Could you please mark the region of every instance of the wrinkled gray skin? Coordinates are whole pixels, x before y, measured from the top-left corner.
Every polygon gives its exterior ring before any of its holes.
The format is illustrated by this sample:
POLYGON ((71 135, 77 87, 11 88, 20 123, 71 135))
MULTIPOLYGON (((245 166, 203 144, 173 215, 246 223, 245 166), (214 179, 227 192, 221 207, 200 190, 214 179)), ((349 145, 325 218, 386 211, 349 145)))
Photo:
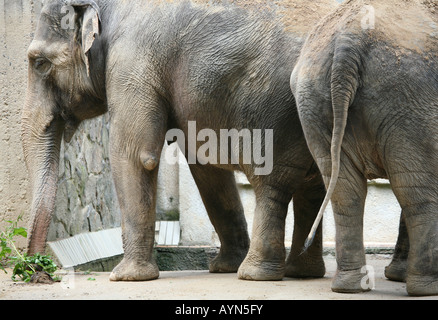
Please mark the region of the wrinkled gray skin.
POLYGON ((387 278, 401 281, 406 280, 408 294, 413 295, 438 295, 438 59, 437 14, 418 1, 355 1, 347 2, 320 23, 307 39, 291 78, 291 87, 296 98, 300 117, 308 144, 322 174, 327 188, 327 200, 331 199, 335 214, 336 230, 336 253, 338 269, 331 288, 337 292, 360 292, 368 289, 360 284, 364 276, 360 269, 366 264, 363 243, 363 220, 364 206, 367 189, 367 179, 388 178, 402 209, 399 238, 394 258, 386 273, 387 278), (363 29, 364 4, 372 5, 375 11, 375 29, 363 29), (403 23, 397 23, 397 17, 403 17, 403 23))
POLYGON ((314 245, 303 256, 299 254, 325 194, 324 184, 306 144, 289 84, 290 75, 302 44, 299 38, 288 35, 269 15, 257 17, 242 8, 234 7, 224 10, 207 9, 182 2, 151 5, 149 1, 71 1, 75 8, 75 30, 61 29, 63 0, 46 0, 33 43, 29 49, 29 86, 22 122, 23 147, 33 186, 33 199, 29 233, 28 252, 44 252, 47 232, 54 206, 60 145, 62 136, 68 141, 81 121, 108 112, 110 116, 110 154, 111 166, 122 214, 124 258, 111 274, 110 280, 150 280, 160 276, 153 256, 157 171, 162 147, 167 129, 180 128, 187 134, 188 121, 196 120, 197 129, 210 128, 218 132, 222 128, 274 129, 274 167, 271 175, 259 176, 254 174, 255 165, 190 165, 191 170, 211 220, 221 240, 220 253, 211 264, 210 272, 235 272, 239 269, 239 278, 257 280, 280 280, 283 276, 322 277, 325 271, 322 255, 322 237, 320 228, 314 245), (251 246, 243 210, 232 170, 242 170, 254 187, 257 201, 251 246), (286 263, 284 244, 284 227, 288 204, 294 198, 295 219, 294 244, 286 263))

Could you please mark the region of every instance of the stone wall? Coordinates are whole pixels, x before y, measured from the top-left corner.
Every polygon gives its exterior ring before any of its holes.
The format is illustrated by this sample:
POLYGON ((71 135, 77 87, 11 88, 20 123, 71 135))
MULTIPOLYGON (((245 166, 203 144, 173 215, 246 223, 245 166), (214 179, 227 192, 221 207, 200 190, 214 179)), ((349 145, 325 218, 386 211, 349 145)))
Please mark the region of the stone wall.
MULTIPOLYGON (((67 144, 63 142, 61 147, 60 170, 55 212, 49 232, 48 241, 62 239, 86 232, 92 232, 119 227, 121 223, 121 215, 113 182, 109 160, 109 114, 97 118, 85 121, 80 125, 71 142, 67 144)), ((170 165, 161 160, 157 190, 157 220, 179 220, 179 165, 170 165)))
POLYGON ((108 121, 108 115, 83 122, 69 144, 62 144, 60 162, 60 172, 55 212, 49 232, 48 240, 52 241, 65 238, 85 232, 92 232, 120 226, 120 212, 113 184, 109 162, 108 143, 109 132, 108 121))

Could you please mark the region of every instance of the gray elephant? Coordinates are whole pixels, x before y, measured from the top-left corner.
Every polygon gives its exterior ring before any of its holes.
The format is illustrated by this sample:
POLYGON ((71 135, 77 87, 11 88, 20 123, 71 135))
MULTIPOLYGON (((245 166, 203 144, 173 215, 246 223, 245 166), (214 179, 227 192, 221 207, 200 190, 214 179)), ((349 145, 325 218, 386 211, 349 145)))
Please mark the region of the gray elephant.
POLYGON ((400 1, 374 1, 352 0, 346 2, 332 14, 323 19, 308 37, 291 78, 291 87, 296 99, 300 117, 308 144, 322 174, 327 188, 327 195, 314 227, 319 223, 323 211, 330 198, 334 209, 336 228, 336 248, 338 269, 331 288, 337 292, 360 292, 368 288, 361 286, 363 268, 366 264, 363 241, 363 222, 364 204, 367 191, 367 179, 388 178, 402 209, 399 239, 393 261, 386 271, 387 276, 396 280, 406 280, 408 294, 413 295, 438 295, 438 55, 438 16, 433 1, 412 0, 400 1))
MULTIPOLYGON (((108 112, 110 116, 110 162, 122 215, 124 258, 111 274, 110 280, 150 280, 160 276, 153 255, 157 174, 163 142, 167 139, 173 143, 178 129, 188 138, 193 131, 200 141, 176 140, 190 162, 190 168, 212 223, 219 236, 221 244, 220 252, 210 265, 210 272, 239 272, 239 278, 257 280, 279 280, 286 275, 300 277, 321 277, 326 273, 322 256, 322 236, 320 227, 316 242, 305 255, 299 254, 325 194, 324 184, 306 144, 289 84, 290 75, 304 40, 303 26, 297 27, 290 23, 303 18, 304 12, 294 12, 299 19, 286 15, 291 4, 303 4, 298 1, 276 1, 277 10, 271 2, 239 2, 223 5, 209 1, 179 2, 136 0, 129 1, 47 0, 44 4, 34 39, 29 48, 29 78, 27 98, 22 117, 22 138, 25 157, 30 174, 33 193, 29 230, 28 251, 32 253, 44 251, 48 227, 54 207, 58 169, 59 152, 62 136, 68 142, 81 121, 108 112), (272 157, 272 167, 261 167, 254 154, 248 159, 248 147, 238 141, 225 149, 229 155, 222 157, 223 147, 203 144, 213 134, 220 135, 223 129, 236 129, 244 141, 244 133, 259 130, 263 133, 258 152, 265 150, 264 158, 272 157), (250 244, 246 223, 234 176, 233 170, 243 170, 256 191, 256 206, 252 240, 250 244), (294 245, 286 262, 284 243, 285 216, 292 196, 295 214, 294 245), (221 153, 220 161, 213 161, 211 155, 221 153), (195 157, 204 146, 204 158, 195 157)), ((308 16, 311 22, 335 5, 328 0, 316 2, 308 16)))

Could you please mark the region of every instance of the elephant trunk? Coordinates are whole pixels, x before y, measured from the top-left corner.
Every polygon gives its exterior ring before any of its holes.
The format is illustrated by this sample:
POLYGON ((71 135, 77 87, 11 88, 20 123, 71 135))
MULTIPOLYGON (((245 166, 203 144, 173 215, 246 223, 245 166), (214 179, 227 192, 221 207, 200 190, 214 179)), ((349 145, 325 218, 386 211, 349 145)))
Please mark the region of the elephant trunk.
POLYGON ((28 98, 22 117, 22 141, 26 164, 29 171, 32 195, 32 200, 30 218, 28 228, 28 238, 27 249, 29 254, 42 253, 45 251, 46 241, 52 214, 54 210, 57 187, 60 148, 63 130, 64 130, 64 121, 53 112, 54 108, 44 104, 33 105, 28 98))

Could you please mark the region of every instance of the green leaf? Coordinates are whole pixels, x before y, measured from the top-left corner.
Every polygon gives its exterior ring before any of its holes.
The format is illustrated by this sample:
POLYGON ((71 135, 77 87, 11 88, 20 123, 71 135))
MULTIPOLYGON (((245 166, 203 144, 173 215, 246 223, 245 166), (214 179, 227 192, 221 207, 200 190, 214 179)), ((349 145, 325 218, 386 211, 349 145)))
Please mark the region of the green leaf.
POLYGON ((0 231, 0 269, 6 271, 4 267, 11 266, 13 273, 11 277, 13 281, 19 281, 20 279, 25 282, 29 282, 34 272, 34 264, 39 266, 52 277, 57 268, 56 264, 52 260, 51 256, 45 256, 38 253, 29 257, 26 253, 20 253, 14 244, 14 237, 19 236, 27 238, 27 229, 22 227, 17 227, 19 221, 23 219, 20 215, 16 221, 5 221, 9 224, 4 231, 0 231))
POLYGON ((5 255, 11 253, 11 250, 12 252, 11 248, 7 247, 2 247, 2 249, 0 253, 0 257, 5 256, 7 256, 5 255))
POLYGON ((15 228, 13 231, 13 235, 16 236, 14 235, 19 235, 23 237, 27 238, 27 232, 25 228, 21 227, 19 228, 15 228))

